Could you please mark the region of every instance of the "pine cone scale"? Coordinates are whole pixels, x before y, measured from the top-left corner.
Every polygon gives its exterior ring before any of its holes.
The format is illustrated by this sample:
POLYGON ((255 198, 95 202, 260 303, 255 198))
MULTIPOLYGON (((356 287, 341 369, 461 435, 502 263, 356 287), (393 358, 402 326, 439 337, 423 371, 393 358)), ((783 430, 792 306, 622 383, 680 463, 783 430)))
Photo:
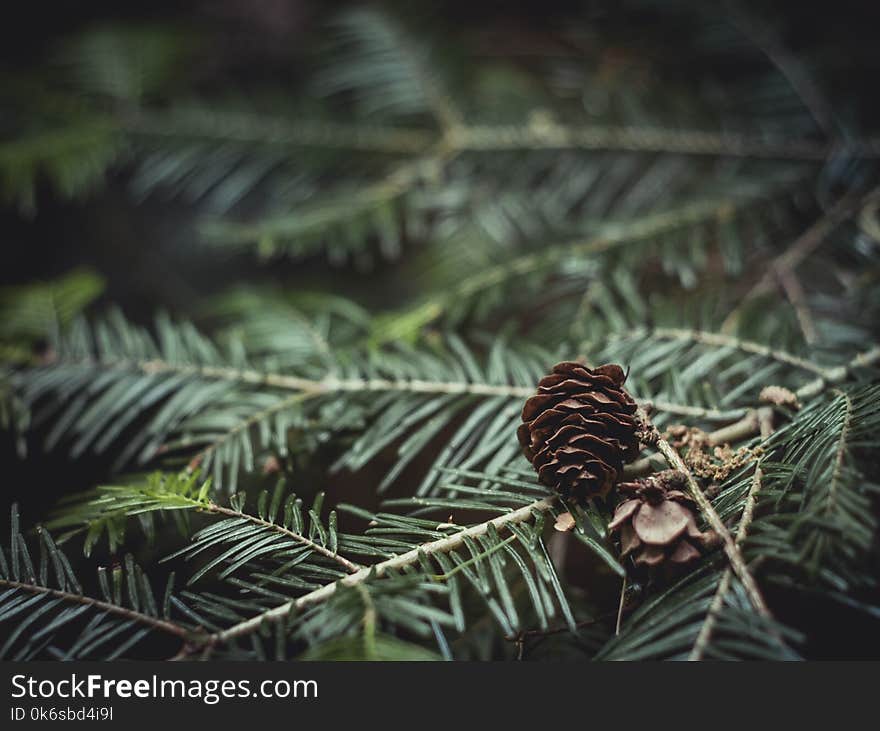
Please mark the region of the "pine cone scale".
POLYGON ((663 546, 671 543, 680 537, 685 531, 692 516, 681 504, 672 500, 665 500, 657 506, 645 503, 634 517, 632 522, 635 532, 644 543, 663 546))

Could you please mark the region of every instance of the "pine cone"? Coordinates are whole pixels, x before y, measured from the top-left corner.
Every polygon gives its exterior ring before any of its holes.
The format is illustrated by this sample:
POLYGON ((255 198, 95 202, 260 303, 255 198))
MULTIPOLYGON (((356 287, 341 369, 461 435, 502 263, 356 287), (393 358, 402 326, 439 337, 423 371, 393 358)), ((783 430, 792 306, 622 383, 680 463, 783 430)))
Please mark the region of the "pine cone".
POLYGON ((663 564, 683 566, 701 557, 700 548, 707 548, 716 542, 717 538, 713 531, 701 532, 696 525, 694 501, 677 487, 683 486, 684 477, 680 472, 668 470, 634 482, 618 484, 618 491, 625 499, 616 508, 609 530, 620 532, 621 556, 633 554, 636 566, 656 567, 663 564))
POLYGON ((525 455, 532 463, 542 483, 551 487, 564 497, 573 497, 582 501, 595 495, 605 496, 622 473, 623 464, 635 458, 639 450, 637 407, 634 401, 622 388, 625 376, 620 366, 611 364, 591 369, 577 362, 563 362, 554 366, 552 373, 539 381, 537 393, 526 401, 517 435, 525 455))

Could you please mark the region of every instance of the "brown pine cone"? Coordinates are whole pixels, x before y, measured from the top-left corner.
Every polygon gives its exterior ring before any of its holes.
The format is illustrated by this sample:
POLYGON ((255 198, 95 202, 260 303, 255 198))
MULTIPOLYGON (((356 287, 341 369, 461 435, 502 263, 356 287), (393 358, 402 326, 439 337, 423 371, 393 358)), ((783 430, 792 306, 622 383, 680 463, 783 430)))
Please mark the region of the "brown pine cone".
POLYGON ((633 555, 636 566, 656 567, 665 564, 679 566, 687 564, 701 557, 701 549, 708 548, 717 541, 714 531, 701 532, 697 527, 694 501, 677 487, 683 486, 684 477, 680 472, 668 470, 634 482, 618 484, 618 491, 624 499, 616 508, 609 530, 620 532, 621 556, 633 555))
POLYGON ((554 366, 552 373, 539 381, 537 393, 526 401, 517 435, 526 457, 532 462, 541 482, 565 497, 572 497, 582 501, 597 495, 604 497, 622 473, 623 464, 635 458, 639 450, 637 407, 634 401, 623 389, 624 373, 620 366, 611 364, 591 369, 577 362, 563 362, 554 366))

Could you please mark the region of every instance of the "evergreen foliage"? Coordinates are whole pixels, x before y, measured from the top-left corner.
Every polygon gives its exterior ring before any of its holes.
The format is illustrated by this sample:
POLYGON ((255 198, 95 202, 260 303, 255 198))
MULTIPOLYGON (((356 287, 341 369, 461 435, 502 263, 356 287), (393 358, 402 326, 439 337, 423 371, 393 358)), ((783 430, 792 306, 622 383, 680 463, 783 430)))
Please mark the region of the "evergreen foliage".
POLYGON ((218 260, 243 273, 232 283, 201 281, 192 307, 157 301, 152 321, 103 298, 104 278, 87 269, 0 292, 0 420, 15 468, 25 475, 42 459, 89 466, 89 486, 52 485, 61 496, 44 514, 20 515, 15 491, 0 553, 0 658, 9 659, 223 658, 228 659, 796 659, 813 656, 817 634, 833 640, 846 629, 802 616, 797 605, 819 597, 853 616, 880 619, 876 554, 880 407, 880 230, 876 162, 880 148, 860 99, 836 99, 824 55, 777 53, 786 29, 745 15, 644 0, 637 9, 688 39, 653 66, 650 35, 616 46, 617 16, 572 24, 528 60, 480 50, 479 38, 417 22, 412 13, 357 9, 314 22, 323 42, 298 53, 288 87, 216 89, 224 71, 210 65, 224 39, 161 26, 89 28, 52 49, 44 66, 3 84, 0 192, 23 213, 38 218, 44 201, 102 200, 100 188, 124 189, 132 207, 185 204, 187 235, 174 245, 211 275, 218 260), (576 359, 628 367, 627 389, 658 431, 626 474, 643 475, 667 466, 684 471, 704 528, 718 532, 720 544, 683 576, 635 574, 608 532, 615 496, 576 506, 540 486, 515 437, 523 403, 556 361, 576 359))

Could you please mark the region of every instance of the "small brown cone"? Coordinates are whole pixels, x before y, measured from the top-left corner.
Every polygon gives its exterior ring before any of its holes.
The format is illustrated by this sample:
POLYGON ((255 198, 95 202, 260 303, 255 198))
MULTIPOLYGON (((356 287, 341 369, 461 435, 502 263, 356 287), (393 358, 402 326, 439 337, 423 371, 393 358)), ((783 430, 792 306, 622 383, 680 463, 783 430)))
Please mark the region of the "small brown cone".
POLYGON ((680 472, 669 470, 632 482, 618 484, 618 490, 622 496, 609 527, 610 532, 619 532, 622 556, 632 556, 635 565, 652 568, 662 566, 684 566, 700 558, 702 550, 715 543, 716 537, 713 531, 701 532, 697 527, 694 501, 679 489, 684 480, 680 472))
POLYGON ((539 382, 536 394, 527 400, 522 411, 522 422, 517 433, 525 455, 538 473, 539 480, 565 497, 572 497, 582 501, 594 496, 605 496, 622 473, 624 463, 633 460, 639 451, 637 405, 623 388, 625 376, 621 366, 610 364, 591 369, 577 362, 561 362, 539 382))

